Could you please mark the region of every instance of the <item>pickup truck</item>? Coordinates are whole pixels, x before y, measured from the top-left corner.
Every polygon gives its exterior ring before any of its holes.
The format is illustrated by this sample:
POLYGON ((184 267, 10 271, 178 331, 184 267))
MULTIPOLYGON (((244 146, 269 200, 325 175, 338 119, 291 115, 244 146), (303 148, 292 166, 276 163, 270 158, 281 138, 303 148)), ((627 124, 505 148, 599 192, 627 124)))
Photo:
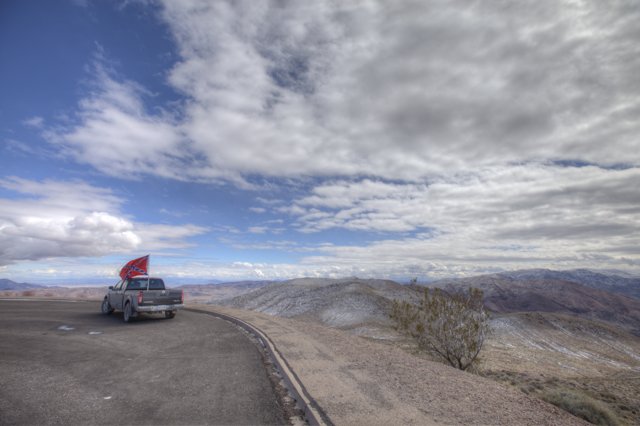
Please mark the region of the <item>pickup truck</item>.
POLYGON ((144 276, 138 276, 121 280, 116 286, 110 286, 107 294, 104 298, 101 307, 102 313, 107 314, 111 314, 115 310, 119 310, 123 312, 125 322, 130 322, 132 318, 136 317, 141 313, 163 313, 166 318, 173 318, 177 310, 184 307, 184 295, 183 290, 170 290, 165 288, 164 281, 160 278, 155 278, 144 276))

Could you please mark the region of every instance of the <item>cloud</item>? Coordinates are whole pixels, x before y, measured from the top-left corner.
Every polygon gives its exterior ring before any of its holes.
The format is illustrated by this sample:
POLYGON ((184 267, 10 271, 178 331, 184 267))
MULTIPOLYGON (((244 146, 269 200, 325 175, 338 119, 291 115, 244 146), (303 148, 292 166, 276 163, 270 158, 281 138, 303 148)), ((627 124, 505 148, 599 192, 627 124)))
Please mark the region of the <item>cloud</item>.
MULTIPOLYGON (((342 180, 322 184, 314 188, 309 195, 295 200, 288 211, 296 216, 300 227, 311 230, 339 228, 381 231, 389 229, 388 221, 396 222, 395 228, 412 231, 434 227, 444 233, 477 230, 491 234, 511 228, 516 235, 519 229, 530 229, 536 225, 546 224, 566 227, 562 235, 570 233, 572 227, 602 226, 612 228, 609 235, 626 234, 634 227, 638 218, 640 197, 634 189, 640 182, 640 169, 604 169, 596 166, 580 167, 563 167, 536 164, 484 169, 477 172, 443 178, 422 184, 385 182, 366 179, 360 181, 342 180)), ((529 238, 554 238, 555 233, 542 232, 529 238)))
POLYGON ((119 81, 103 65, 99 58, 94 65, 95 76, 94 89, 80 102, 77 114, 78 124, 47 130, 45 137, 79 162, 89 164, 106 174, 126 179, 134 179, 147 174, 176 179, 188 178, 188 168, 184 167, 191 158, 173 117, 167 113, 150 114, 145 108, 144 97, 149 95, 142 87, 130 81, 119 81))
MULTIPOLYGON (((162 2, 159 14, 175 41, 179 59, 167 73, 167 83, 185 98, 178 104, 151 112, 146 106, 150 96, 142 86, 108 70, 106 57, 97 61, 95 87, 80 100, 75 122, 49 130, 48 139, 72 158, 118 178, 135 178, 148 174, 179 180, 228 181, 247 189, 252 181, 290 181, 294 200, 258 198, 271 212, 290 214, 300 232, 311 233, 335 229, 376 233, 378 240, 365 247, 326 246, 321 255, 307 257, 304 264, 271 271, 272 275, 334 273, 333 264, 344 274, 417 272, 466 273, 503 265, 613 266, 637 263, 640 152, 640 57, 637 52, 640 9, 627 2, 548 0, 511 3, 431 0, 425 1, 311 2, 191 0, 162 2)), ((269 277, 269 267, 254 267, 269 277)), ((261 223, 248 231, 265 232, 261 223)))
POLYGON ((65 257, 92 257, 115 253, 124 253, 142 249, 147 250, 174 249, 188 246, 186 240, 190 237, 204 233, 207 229, 193 225, 175 226, 138 223, 123 215, 120 210, 124 200, 113 194, 111 190, 93 186, 81 181, 70 182, 49 180, 43 181, 28 180, 14 177, 0 180, 0 187, 12 194, 11 198, 0 198, 0 264, 6 265, 21 261, 65 257))
POLYGON ((405 232, 394 239, 383 239, 362 247, 329 247, 324 250, 329 255, 305 259, 312 264, 368 266, 370 270, 398 273, 410 266, 421 270, 432 261, 440 265, 431 269, 432 273, 449 271, 457 265, 484 271, 490 265, 517 268, 537 264, 547 266, 592 267, 597 255, 609 253, 598 262, 614 267, 638 263, 636 246, 640 243, 640 196, 635 190, 640 184, 640 168, 606 169, 594 166, 572 167, 527 164, 518 166, 485 169, 480 172, 446 178, 422 184, 385 182, 366 179, 358 181, 342 180, 322 184, 314 188, 310 194, 294 201, 289 210, 302 232, 316 232, 331 229, 372 232, 405 232))
POLYGON ((183 2, 163 1, 161 15, 175 39, 180 59, 169 73, 168 83, 186 96, 177 114, 150 114, 144 110, 144 90, 138 85, 98 72, 97 88, 80 103, 78 124, 57 133, 57 140, 77 158, 107 173, 146 173, 179 179, 243 181, 246 176, 374 176, 390 179, 416 180, 448 173, 521 162, 556 160, 576 160, 607 165, 640 163, 636 137, 640 128, 640 80, 640 58, 634 51, 638 36, 634 23, 640 18, 640 9, 594 1, 535 1, 506 5, 490 2, 424 1, 339 3, 324 1, 301 3, 191 0, 183 2), (179 164, 190 164, 186 176, 176 174, 179 164))

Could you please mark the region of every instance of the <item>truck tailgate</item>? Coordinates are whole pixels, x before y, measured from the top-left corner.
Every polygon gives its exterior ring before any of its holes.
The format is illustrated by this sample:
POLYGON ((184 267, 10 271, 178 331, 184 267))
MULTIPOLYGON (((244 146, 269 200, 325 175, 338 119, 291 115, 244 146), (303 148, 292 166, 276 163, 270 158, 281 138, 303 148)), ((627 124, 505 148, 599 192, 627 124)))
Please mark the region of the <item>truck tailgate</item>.
POLYGON ((182 292, 179 290, 148 290, 143 292, 143 297, 142 302, 139 306, 167 305, 179 304, 182 303, 182 292))

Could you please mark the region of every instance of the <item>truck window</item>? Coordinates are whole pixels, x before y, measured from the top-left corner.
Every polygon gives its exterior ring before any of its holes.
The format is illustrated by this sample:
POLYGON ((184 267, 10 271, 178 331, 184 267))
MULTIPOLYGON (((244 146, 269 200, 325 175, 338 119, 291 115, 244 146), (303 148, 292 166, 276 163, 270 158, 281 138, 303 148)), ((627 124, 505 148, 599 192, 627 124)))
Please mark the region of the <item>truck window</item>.
POLYGON ((164 283, 162 279, 156 278, 146 279, 148 278, 141 278, 139 279, 133 279, 129 280, 129 282, 127 286, 127 290, 147 290, 147 284, 149 284, 149 290, 161 290, 165 289, 164 283))
POLYGON ((164 290, 165 288, 163 281, 164 280, 158 279, 151 279, 149 283, 149 289, 152 290, 164 290))
POLYGON ((133 280, 129 280, 126 290, 146 290, 147 284, 147 280, 141 280, 131 279, 133 280))

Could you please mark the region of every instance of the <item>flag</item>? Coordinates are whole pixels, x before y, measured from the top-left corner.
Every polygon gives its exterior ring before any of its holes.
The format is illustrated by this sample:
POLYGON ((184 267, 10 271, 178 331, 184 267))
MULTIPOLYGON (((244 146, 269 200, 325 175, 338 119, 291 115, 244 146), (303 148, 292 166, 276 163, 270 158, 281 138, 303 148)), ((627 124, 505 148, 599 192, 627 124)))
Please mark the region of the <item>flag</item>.
POLYGON ((148 263, 149 259, 149 255, 129 261, 122 269, 119 274, 122 280, 132 277, 142 275, 147 275, 148 263))

